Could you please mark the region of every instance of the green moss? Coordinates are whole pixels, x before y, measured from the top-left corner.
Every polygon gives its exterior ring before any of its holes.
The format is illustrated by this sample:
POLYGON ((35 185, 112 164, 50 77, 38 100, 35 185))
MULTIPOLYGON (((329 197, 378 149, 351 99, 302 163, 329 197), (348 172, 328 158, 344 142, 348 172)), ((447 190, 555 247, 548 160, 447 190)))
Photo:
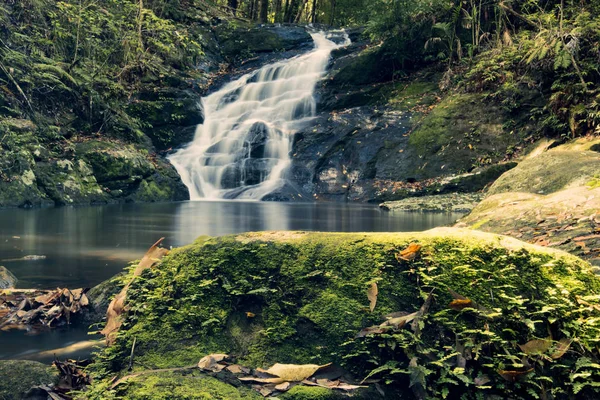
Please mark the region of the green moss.
POLYGON ((419 158, 415 160, 415 170, 432 171, 429 175, 436 176, 443 170, 448 173, 461 173, 469 171, 475 167, 479 167, 500 162, 510 150, 514 146, 520 142, 522 134, 517 134, 505 131, 504 124, 506 117, 498 106, 486 99, 485 94, 451 94, 438 103, 423 119, 409 137, 410 150, 414 150, 419 158))
POLYGON ((136 400, 245 400, 260 399, 264 398, 257 393, 246 388, 237 388, 214 378, 203 376, 196 372, 188 372, 165 372, 154 374, 149 374, 140 376, 133 379, 127 383, 127 389, 122 391, 126 396, 127 399, 136 400))
POLYGON ((596 176, 586 183, 586 186, 590 188, 591 189, 599 188, 600 186, 600 177, 596 176))
MULTIPOLYGON (((593 276, 588 264, 565 253, 531 246, 513 239, 468 230, 441 229, 423 233, 375 234, 328 234, 295 232, 263 233, 202 239, 191 245, 174 251, 156 268, 147 271, 129 288, 128 299, 131 308, 115 345, 103 351, 93 368, 108 377, 126 367, 134 338, 136 342, 136 370, 192 365, 205 354, 216 352, 230 353, 241 364, 256 367, 267 367, 274 363, 337 363, 361 379, 377 368, 374 374, 389 383, 391 392, 410 386, 409 375, 422 366, 426 372, 426 392, 433 396, 446 389, 454 396, 479 393, 473 383, 466 392, 464 382, 471 382, 482 373, 491 379, 489 394, 523 399, 535 385, 533 381, 509 388, 495 370, 517 368, 513 365, 524 356, 516 346, 534 338, 547 337, 549 328, 556 339, 567 337, 576 338, 580 351, 589 358, 600 331, 598 312, 577 305, 576 296, 588 296, 586 301, 595 302, 600 294, 600 280, 593 276), (381 323, 382 315, 397 311, 416 312, 430 292, 434 298, 429 311, 421 321, 418 335, 409 327, 379 336, 355 337, 361 328, 381 323), (455 356, 461 344, 479 355, 470 358, 459 378, 447 376, 456 373, 455 356), (460 312, 447 307, 452 299, 449 289, 473 300, 478 308, 460 312), (421 255, 411 262, 398 261, 395 255, 413 241, 422 244, 421 255), (369 312, 366 290, 372 282, 377 282, 379 293, 375 312, 369 312)), ((581 360, 582 354, 572 351, 557 361, 543 361, 535 371, 539 376, 556 382, 568 380, 568 372, 581 360)), ((554 389, 570 392, 570 386, 554 389)), ((581 398, 593 398, 593 390, 581 398)))
POLYGON ((520 192, 546 194, 554 193, 572 186, 584 186, 589 182, 593 182, 600 169, 600 154, 596 152, 571 150, 569 145, 558 147, 536 156, 525 159, 515 168, 499 178, 490 189, 490 194, 495 194, 509 192, 520 192))
POLYGON ((19 400, 23 398, 23 394, 34 386, 56 384, 58 380, 58 371, 52 367, 34 361, 0 360, 0 394, 0 398, 7 400, 19 400))
POLYGON ((338 400, 344 398, 344 397, 333 391, 325 388, 317 387, 312 387, 296 386, 291 389, 280 397, 283 400, 338 400))
POLYGON ((154 181, 143 180, 140 184, 139 188, 136 193, 136 200, 146 202, 151 202, 171 199, 173 196, 173 192, 171 187, 167 186, 161 187, 154 181))

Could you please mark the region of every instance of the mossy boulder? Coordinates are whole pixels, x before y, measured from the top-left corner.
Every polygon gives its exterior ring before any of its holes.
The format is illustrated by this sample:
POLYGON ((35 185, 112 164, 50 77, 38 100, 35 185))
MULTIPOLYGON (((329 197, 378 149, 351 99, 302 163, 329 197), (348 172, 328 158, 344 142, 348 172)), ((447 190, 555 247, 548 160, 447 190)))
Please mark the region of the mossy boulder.
POLYGON ((34 386, 55 384, 58 383, 58 371, 54 368, 35 361, 13 360, 0 360, 0 398, 6 400, 20 400, 24 398, 26 393, 34 386))
POLYGON ((591 149, 600 143, 600 139, 583 139, 575 142, 580 146, 569 144, 556 147, 540 154, 527 158, 519 163, 518 167, 500 177, 489 190, 490 195, 501 193, 516 192, 543 194, 549 194, 573 187, 584 186, 600 176, 600 153, 591 149))
POLYGON ((442 100, 422 121, 409 137, 409 152, 403 157, 411 157, 409 165, 413 168, 415 179, 425 179, 437 176, 442 172, 451 173, 460 173, 469 171, 477 167, 499 162, 504 158, 510 147, 518 144, 521 139, 518 134, 505 131, 504 124, 505 118, 501 109, 492 102, 486 100, 483 94, 453 94, 442 100))
POLYGON ((98 183, 91 167, 86 161, 80 159, 76 160, 60 159, 62 160, 51 160, 47 162, 37 162, 34 169, 38 186, 53 200, 56 205, 64 205, 88 203, 105 203, 111 198, 102 188, 98 183))
MULTIPOLYGON (((150 394, 168 380, 169 391, 188 392, 197 385, 210 384, 183 376, 143 377, 138 384, 120 385, 111 391, 106 390, 114 373, 125 373, 134 339, 136 343, 134 371, 191 366, 208 353, 227 353, 236 358, 238 363, 252 367, 267 367, 274 363, 333 363, 343 367, 359 381, 369 375, 379 380, 387 398, 502 398, 525 399, 541 390, 555 393, 555 398, 597 399, 600 390, 589 383, 599 380, 597 343, 600 331, 600 280, 592 274, 590 264, 564 252, 533 246, 512 238, 462 229, 443 228, 423 233, 332 234, 295 232, 269 232, 220 237, 202 237, 189 246, 173 250, 161 263, 134 281, 128 292, 129 309, 115 344, 101 352, 94 365, 97 378, 91 393, 102 391, 104 397, 149 398, 135 397, 140 389, 150 394), (361 329, 381 324, 384 315, 395 312, 418 313, 407 325, 373 334, 357 335, 361 329), (366 289, 377 283, 379 294, 374 312, 370 312, 366 289), (537 339, 548 345, 536 354, 518 347, 537 339), (419 243, 420 250, 397 255, 412 243, 419 243), (561 352, 559 347, 568 345, 573 350, 561 352), (452 303, 458 296, 463 307, 452 303)), ((335 399, 340 394, 313 388, 297 388, 281 397, 288 399, 335 399)), ((231 382, 211 398, 226 398, 231 382)), ((244 398, 247 386, 240 386, 231 398, 244 398)), ((376 390, 361 398, 377 399, 376 390)), ((174 398, 209 398, 189 395, 174 398)))
POLYGON ((95 179, 112 198, 146 202, 180 200, 184 200, 190 198, 187 189, 181 181, 174 168, 164 160, 159 159, 154 155, 149 153, 146 149, 127 144, 102 140, 88 140, 77 145, 75 154, 91 166, 95 179))
POLYGON ((545 151, 537 149, 516 167, 502 175, 491 187, 486 198, 467 216, 461 220, 459 224, 481 230, 515 236, 523 240, 561 249, 591 261, 595 265, 600 266, 600 237, 597 233, 600 220, 597 215, 600 205, 600 154, 592 150, 600 142, 599 138, 587 138, 573 141, 545 151))

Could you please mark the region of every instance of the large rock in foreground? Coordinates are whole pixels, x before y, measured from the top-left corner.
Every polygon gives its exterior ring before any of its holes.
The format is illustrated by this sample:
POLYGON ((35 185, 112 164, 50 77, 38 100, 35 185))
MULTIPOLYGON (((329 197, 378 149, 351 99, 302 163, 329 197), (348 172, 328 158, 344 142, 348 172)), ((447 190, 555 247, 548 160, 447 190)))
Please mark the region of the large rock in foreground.
MULTIPOLYGON (((238 363, 252 367, 267 367, 274 363, 336 364, 346 369, 359 381, 371 374, 389 399, 402 398, 529 399, 533 393, 553 393, 555 398, 591 399, 600 397, 600 389, 592 384, 600 379, 597 348, 600 335, 600 280, 591 273, 589 264, 567 253, 535 246, 507 237, 467 230, 444 228, 421 233, 353 234, 333 234, 294 232, 265 232, 215 238, 201 237, 193 244, 173 251, 157 266, 135 280, 128 293, 129 310, 115 345, 103 351, 94 366, 99 376, 91 393, 148 399, 149 394, 167 386, 175 398, 255 398, 241 382, 216 382, 195 372, 165 371, 135 376, 126 383, 106 392, 108 381, 118 372, 126 375, 132 347, 135 339, 134 373, 145 370, 190 366, 209 353, 227 353, 237 358, 238 363), (376 282, 378 295, 374 311, 370 312, 367 292, 376 282), (388 327, 379 327, 388 313, 396 313, 388 327)), ((288 399, 333 399, 340 395, 323 389, 296 387, 281 397, 288 399)), ((372 390, 358 398, 379 399, 379 390, 372 390)))

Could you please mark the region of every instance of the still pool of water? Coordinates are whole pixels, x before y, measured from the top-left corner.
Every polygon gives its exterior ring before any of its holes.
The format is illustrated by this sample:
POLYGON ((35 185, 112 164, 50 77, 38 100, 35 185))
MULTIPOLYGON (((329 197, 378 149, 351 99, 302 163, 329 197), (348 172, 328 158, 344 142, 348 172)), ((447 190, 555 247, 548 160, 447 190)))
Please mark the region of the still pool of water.
MULTIPOLYGON (((75 208, 70 207, 28 210, 0 210, 0 263, 16 275, 19 288, 91 287, 119 273, 129 261, 141 258, 147 249, 160 237, 165 237, 165 246, 180 246, 188 244, 201 235, 215 236, 242 232, 272 230, 297 230, 334 232, 384 232, 421 231, 453 223, 461 214, 446 214, 386 212, 373 205, 321 203, 226 202, 220 201, 147 204, 130 204, 75 208), (22 258, 33 255, 45 257, 33 260, 22 258)), ((74 341, 85 340, 85 331, 81 328, 35 336, 28 336, 21 332, 0 332, 0 358, 28 357, 35 358, 35 352, 62 347, 74 341)))

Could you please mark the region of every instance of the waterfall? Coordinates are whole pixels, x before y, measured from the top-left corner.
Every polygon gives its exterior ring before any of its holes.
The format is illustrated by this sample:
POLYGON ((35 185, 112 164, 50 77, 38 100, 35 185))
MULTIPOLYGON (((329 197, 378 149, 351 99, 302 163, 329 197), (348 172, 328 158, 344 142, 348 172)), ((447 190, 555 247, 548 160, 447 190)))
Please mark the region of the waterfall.
POLYGON ((301 126, 311 120, 316 114, 315 85, 325 74, 332 50, 350 43, 344 31, 342 40, 335 40, 341 33, 311 33, 316 47, 308 53, 286 60, 267 65, 228 84, 218 91, 202 99, 202 107, 204 114, 204 123, 197 126, 194 139, 190 144, 168 157, 189 190, 191 200, 210 199, 249 199, 260 200, 266 195, 280 188, 285 184, 284 173, 290 162, 290 154, 293 135, 301 126))

